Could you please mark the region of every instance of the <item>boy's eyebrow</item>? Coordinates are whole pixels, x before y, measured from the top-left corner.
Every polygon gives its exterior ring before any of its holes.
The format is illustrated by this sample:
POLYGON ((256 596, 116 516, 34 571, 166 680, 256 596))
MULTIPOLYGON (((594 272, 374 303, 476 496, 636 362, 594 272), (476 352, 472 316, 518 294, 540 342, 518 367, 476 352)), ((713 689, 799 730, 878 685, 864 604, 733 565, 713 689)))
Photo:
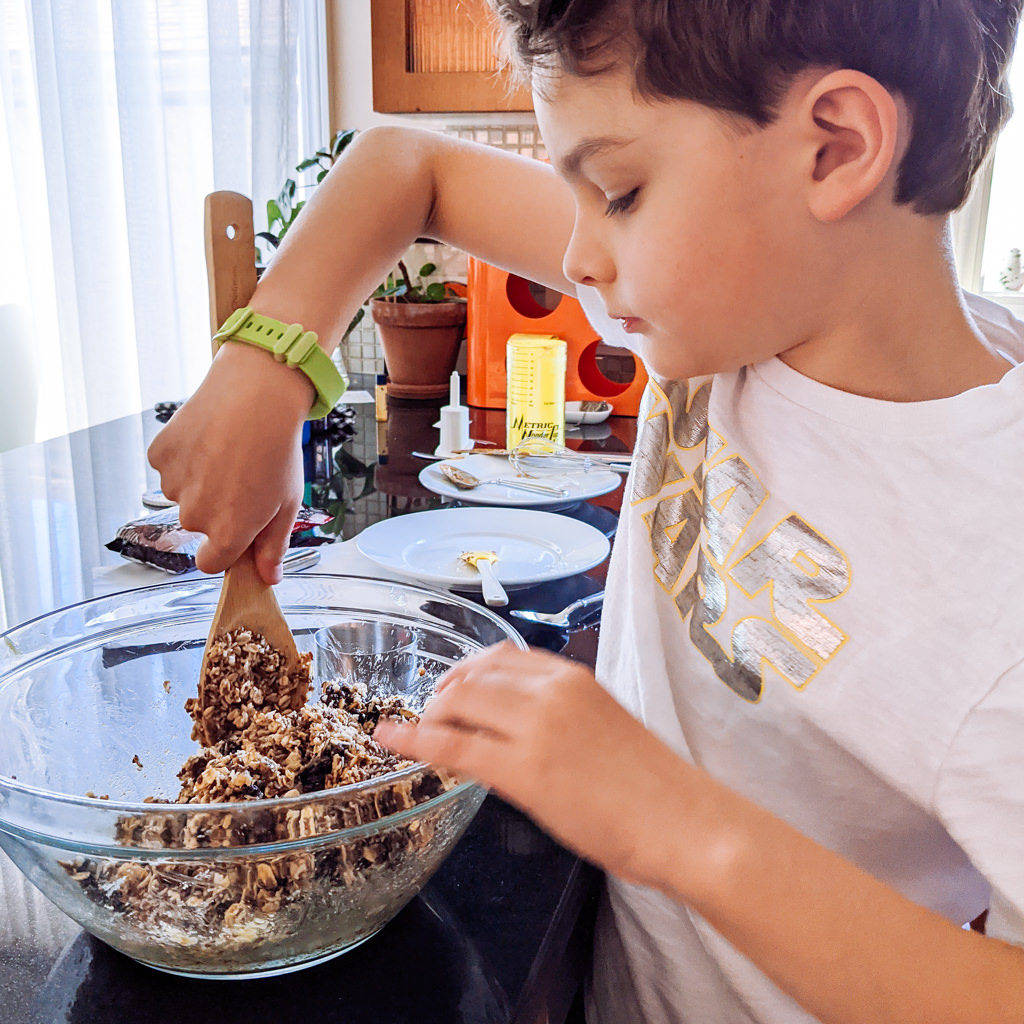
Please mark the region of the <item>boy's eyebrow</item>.
POLYGON ((611 149, 624 147, 636 140, 619 136, 598 136, 585 138, 575 145, 567 155, 556 163, 556 168, 562 177, 570 180, 579 176, 581 167, 584 162, 592 157, 611 149))

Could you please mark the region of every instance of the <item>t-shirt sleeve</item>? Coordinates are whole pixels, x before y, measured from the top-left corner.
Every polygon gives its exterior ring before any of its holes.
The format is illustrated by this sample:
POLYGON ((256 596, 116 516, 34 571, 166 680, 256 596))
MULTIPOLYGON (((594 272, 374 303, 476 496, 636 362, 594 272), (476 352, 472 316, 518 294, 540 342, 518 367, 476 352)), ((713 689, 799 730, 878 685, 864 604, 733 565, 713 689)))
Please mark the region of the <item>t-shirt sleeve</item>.
POLYGON ((991 898, 986 928, 987 935, 1024 946, 1024 662, 1020 662, 1003 676, 965 718, 942 764, 935 792, 935 813, 991 887, 991 898))
POLYGON ((1024 361, 1024 322, 1016 316, 1004 305, 971 293, 965 293, 965 300, 969 311, 990 344, 1010 357, 1017 362, 1024 361))

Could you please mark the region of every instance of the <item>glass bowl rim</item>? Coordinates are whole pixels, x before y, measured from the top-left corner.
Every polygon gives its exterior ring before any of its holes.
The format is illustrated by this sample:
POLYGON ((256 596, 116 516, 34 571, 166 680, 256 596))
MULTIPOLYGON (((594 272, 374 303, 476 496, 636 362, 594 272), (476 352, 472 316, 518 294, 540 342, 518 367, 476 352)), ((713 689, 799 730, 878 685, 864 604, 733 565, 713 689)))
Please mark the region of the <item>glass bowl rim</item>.
MULTIPOLYGON (((81 842, 72 837, 40 832, 0 819, 0 832, 13 838, 88 856, 127 860, 226 860, 256 856, 276 856, 354 841, 396 828, 408 821, 448 803, 461 795, 477 790, 486 796, 488 790, 473 779, 463 779, 457 785, 415 805, 369 821, 317 833, 313 835, 244 844, 192 847, 164 846, 146 846, 120 841, 115 843, 81 842)), ((211 805, 172 804, 168 805, 143 805, 147 807, 168 806, 180 812, 191 807, 237 808, 247 802, 211 805)), ((341 787, 319 792, 325 794, 336 793, 341 787)))

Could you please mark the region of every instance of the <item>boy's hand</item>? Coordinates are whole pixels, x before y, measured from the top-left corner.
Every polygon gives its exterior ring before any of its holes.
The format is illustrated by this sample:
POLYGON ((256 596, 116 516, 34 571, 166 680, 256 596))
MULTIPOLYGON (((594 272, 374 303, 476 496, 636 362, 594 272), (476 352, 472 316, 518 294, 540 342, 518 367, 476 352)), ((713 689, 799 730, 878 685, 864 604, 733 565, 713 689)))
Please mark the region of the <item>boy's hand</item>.
POLYGON ((162 489, 169 498, 178 501, 182 527, 207 534, 196 554, 197 568, 210 573, 226 570, 254 540, 258 571, 267 584, 281 581, 281 564, 302 496, 301 428, 314 398, 312 386, 303 375, 276 362, 270 354, 244 344, 228 343, 219 351, 203 383, 156 437, 148 452, 149 462, 160 472, 162 489))
POLYGON ((682 761, 624 709, 599 685, 589 669, 556 655, 536 650, 524 652, 505 642, 458 663, 443 678, 417 724, 381 720, 373 738, 406 757, 442 765, 475 778, 530 815, 561 842, 620 878, 640 882, 650 879, 659 866, 646 860, 657 836, 664 834, 664 818, 672 804, 666 793, 676 794, 682 761))
POLYGON ((684 761, 613 700, 584 667, 545 652, 523 652, 506 643, 464 660, 446 674, 417 724, 380 720, 373 737, 406 757, 441 764, 476 778, 525 811, 564 844, 622 880, 657 890, 689 906, 817 1020, 838 1024, 858 1022, 1020 1022, 1024 1005, 1024 950, 966 932, 940 914, 919 905, 684 761))

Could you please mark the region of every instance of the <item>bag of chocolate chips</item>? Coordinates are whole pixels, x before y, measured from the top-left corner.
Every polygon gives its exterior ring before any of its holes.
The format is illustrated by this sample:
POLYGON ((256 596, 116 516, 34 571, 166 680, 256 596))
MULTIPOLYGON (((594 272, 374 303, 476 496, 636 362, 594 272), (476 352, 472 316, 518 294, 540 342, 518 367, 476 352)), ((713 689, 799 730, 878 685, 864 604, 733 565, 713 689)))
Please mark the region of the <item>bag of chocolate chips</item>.
MULTIPOLYGON (((171 574, 180 574, 196 569, 195 554, 204 537, 202 533, 185 530, 179 522, 177 506, 142 517, 127 523, 118 530, 114 539, 104 546, 129 560, 155 567, 171 574)), ((302 535, 307 531, 330 522, 333 517, 325 511, 302 505, 292 529, 291 547, 327 543, 331 539, 302 535)))

